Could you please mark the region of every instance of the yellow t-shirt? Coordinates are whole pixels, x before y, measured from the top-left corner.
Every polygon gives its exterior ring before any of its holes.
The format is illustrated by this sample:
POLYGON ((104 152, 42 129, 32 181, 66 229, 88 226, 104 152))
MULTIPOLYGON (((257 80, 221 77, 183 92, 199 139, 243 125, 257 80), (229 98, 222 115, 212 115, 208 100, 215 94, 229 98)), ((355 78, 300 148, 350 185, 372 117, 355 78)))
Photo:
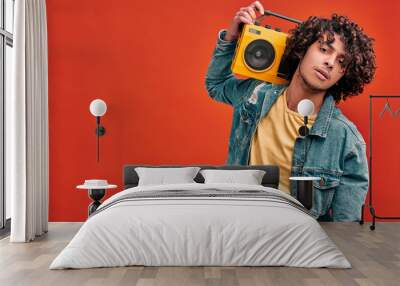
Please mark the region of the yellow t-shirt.
MULTIPOLYGON (((280 169, 280 175, 279 190, 290 194, 290 185, 289 178, 291 175, 292 157, 295 140, 299 135, 298 129, 304 124, 304 117, 298 113, 289 109, 287 105, 286 93, 286 89, 279 97, 266 116, 262 118, 258 125, 255 133, 252 139, 249 165, 278 165, 280 169)), ((316 114, 308 117, 308 126, 310 129, 316 118, 316 114)))

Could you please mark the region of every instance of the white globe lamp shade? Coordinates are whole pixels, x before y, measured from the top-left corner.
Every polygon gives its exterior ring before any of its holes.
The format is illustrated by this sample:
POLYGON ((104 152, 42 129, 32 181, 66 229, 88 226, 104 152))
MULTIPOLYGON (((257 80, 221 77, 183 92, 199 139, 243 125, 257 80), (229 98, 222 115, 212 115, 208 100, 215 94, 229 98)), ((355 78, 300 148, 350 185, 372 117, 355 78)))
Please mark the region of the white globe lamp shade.
POLYGON ((304 99, 299 102, 297 107, 298 113, 300 113, 303 117, 308 116, 312 114, 313 114, 314 110, 314 105, 312 101, 308 99, 304 99))
POLYGON ((97 117, 102 116, 106 113, 107 107, 106 103, 103 100, 99 99, 94 99, 90 104, 90 111, 93 115, 97 117))

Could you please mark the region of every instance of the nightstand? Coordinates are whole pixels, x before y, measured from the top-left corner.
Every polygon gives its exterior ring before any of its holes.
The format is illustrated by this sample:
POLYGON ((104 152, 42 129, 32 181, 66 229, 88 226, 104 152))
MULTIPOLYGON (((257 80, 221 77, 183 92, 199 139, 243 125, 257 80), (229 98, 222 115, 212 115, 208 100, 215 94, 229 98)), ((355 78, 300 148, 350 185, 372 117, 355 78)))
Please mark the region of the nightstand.
POLYGON ((91 180, 85 180, 85 182, 83 185, 79 185, 75 188, 80 189, 88 189, 88 193, 89 197, 94 201, 88 206, 88 216, 90 216, 101 204, 100 200, 103 198, 107 189, 112 189, 117 187, 117 185, 109 184, 108 184, 107 180, 102 180, 95 179, 91 180))

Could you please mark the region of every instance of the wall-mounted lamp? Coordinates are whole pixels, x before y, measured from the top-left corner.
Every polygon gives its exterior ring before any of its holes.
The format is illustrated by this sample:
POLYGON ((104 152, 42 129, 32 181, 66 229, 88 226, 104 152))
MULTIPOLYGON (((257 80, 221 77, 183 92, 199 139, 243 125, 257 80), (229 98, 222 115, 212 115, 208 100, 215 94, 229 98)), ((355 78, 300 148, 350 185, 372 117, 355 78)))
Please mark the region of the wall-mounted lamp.
POLYGON ((94 99, 90 104, 90 111, 96 118, 96 130, 95 130, 97 141, 97 162, 99 162, 99 152, 100 148, 99 141, 99 137, 104 135, 105 133, 105 129, 104 127, 100 125, 100 118, 105 114, 107 110, 107 106, 105 102, 103 100, 99 99, 94 99))
POLYGON ((314 105, 312 101, 308 99, 304 99, 299 102, 297 107, 298 111, 304 118, 304 125, 299 128, 299 134, 302 136, 307 136, 309 133, 309 128, 307 127, 308 121, 308 116, 312 114, 314 111, 314 105))

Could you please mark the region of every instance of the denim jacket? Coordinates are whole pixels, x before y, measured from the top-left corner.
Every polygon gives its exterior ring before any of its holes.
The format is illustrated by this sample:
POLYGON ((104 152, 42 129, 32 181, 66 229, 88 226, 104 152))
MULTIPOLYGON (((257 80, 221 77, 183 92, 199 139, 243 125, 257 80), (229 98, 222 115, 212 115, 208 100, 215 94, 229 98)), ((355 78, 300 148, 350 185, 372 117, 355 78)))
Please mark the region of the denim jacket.
MULTIPOLYGON (((311 210, 312 215, 320 220, 341 221, 355 221, 360 219, 361 207, 364 202, 368 190, 369 178, 365 141, 353 123, 346 118, 335 104, 333 97, 327 94, 314 123, 307 137, 297 137, 294 144, 291 173, 292 176, 316 176, 322 178, 318 181, 313 181, 313 206, 311 210)), ((269 111, 286 86, 267 83, 256 79, 238 79, 231 73, 231 65, 237 41, 229 42, 223 40, 225 31, 221 31, 218 38, 218 42, 206 75, 206 86, 209 96, 218 101, 229 104, 234 108, 230 137, 227 164, 236 165, 248 165, 249 161, 252 138, 260 121, 269 111)), ((296 185, 291 183, 291 195, 296 197, 296 185)))

